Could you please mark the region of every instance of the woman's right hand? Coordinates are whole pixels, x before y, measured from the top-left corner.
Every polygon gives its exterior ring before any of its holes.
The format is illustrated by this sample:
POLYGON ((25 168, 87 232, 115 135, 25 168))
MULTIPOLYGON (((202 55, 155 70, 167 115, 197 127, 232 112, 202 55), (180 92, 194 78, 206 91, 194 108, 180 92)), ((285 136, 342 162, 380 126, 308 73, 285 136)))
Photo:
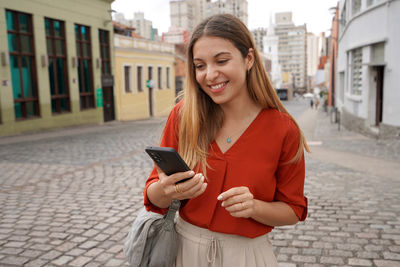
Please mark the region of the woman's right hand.
POLYGON ((177 199, 181 200, 194 198, 202 194, 206 190, 207 184, 205 181, 205 177, 200 173, 196 174, 192 171, 182 172, 176 173, 169 176, 164 173, 157 165, 156 168, 159 176, 159 180, 158 182, 164 193, 165 197, 172 199, 177 199), (193 177, 184 182, 178 183, 177 182, 190 177, 193 177))

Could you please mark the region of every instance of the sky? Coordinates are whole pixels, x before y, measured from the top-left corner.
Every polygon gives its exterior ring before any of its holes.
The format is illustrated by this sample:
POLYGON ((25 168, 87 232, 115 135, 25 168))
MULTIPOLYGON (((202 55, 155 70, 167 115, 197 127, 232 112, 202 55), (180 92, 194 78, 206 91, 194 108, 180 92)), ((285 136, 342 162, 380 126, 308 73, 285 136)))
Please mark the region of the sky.
MULTIPOLYGON (((261 27, 268 28, 270 20, 270 16, 274 16, 274 13, 291 11, 293 20, 296 25, 307 24, 307 31, 316 34, 323 32, 327 32, 326 36, 329 36, 333 15, 328 9, 337 5, 338 0, 248 0, 248 27, 250 30, 261 27)), ((124 13, 126 19, 132 19, 134 13, 139 11, 144 12, 144 18, 153 22, 153 27, 158 29, 159 34, 168 31, 170 24, 170 19, 169 0, 115 0, 112 4, 112 9, 117 12, 124 13)))

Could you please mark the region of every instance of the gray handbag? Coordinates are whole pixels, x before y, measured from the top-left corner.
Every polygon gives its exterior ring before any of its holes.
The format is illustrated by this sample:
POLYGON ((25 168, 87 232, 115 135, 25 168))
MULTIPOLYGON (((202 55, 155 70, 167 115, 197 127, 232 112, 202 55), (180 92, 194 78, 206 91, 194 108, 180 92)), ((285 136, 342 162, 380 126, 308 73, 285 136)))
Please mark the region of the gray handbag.
POLYGON ((124 251, 129 263, 131 267, 171 267, 174 265, 177 253, 178 245, 178 235, 175 228, 174 218, 176 213, 180 206, 180 200, 173 200, 169 208, 167 213, 163 216, 157 213, 145 211, 145 207, 141 210, 133 223, 124 246, 124 251))

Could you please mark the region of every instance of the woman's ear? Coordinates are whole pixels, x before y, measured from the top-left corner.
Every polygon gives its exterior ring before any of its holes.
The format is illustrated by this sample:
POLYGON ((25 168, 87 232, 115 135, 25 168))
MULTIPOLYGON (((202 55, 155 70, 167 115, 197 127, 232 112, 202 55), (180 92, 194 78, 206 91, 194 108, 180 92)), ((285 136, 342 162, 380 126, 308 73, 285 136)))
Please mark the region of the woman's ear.
POLYGON ((249 71, 252 67, 254 63, 254 57, 255 59, 254 50, 253 48, 249 48, 248 55, 247 53, 246 59, 246 63, 247 71, 249 71))

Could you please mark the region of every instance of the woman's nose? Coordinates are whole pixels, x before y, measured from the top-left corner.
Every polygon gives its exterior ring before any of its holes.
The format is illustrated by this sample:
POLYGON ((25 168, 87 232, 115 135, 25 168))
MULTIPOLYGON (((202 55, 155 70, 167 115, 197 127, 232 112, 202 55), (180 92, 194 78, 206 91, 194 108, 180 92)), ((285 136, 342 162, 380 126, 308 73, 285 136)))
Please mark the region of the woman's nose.
POLYGON ((219 73, 217 69, 215 67, 211 66, 210 65, 207 69, 207 74, 206 72, 207 78, 206 76, 207 80, 212 81, 216 78, 217 78, 219 73))

